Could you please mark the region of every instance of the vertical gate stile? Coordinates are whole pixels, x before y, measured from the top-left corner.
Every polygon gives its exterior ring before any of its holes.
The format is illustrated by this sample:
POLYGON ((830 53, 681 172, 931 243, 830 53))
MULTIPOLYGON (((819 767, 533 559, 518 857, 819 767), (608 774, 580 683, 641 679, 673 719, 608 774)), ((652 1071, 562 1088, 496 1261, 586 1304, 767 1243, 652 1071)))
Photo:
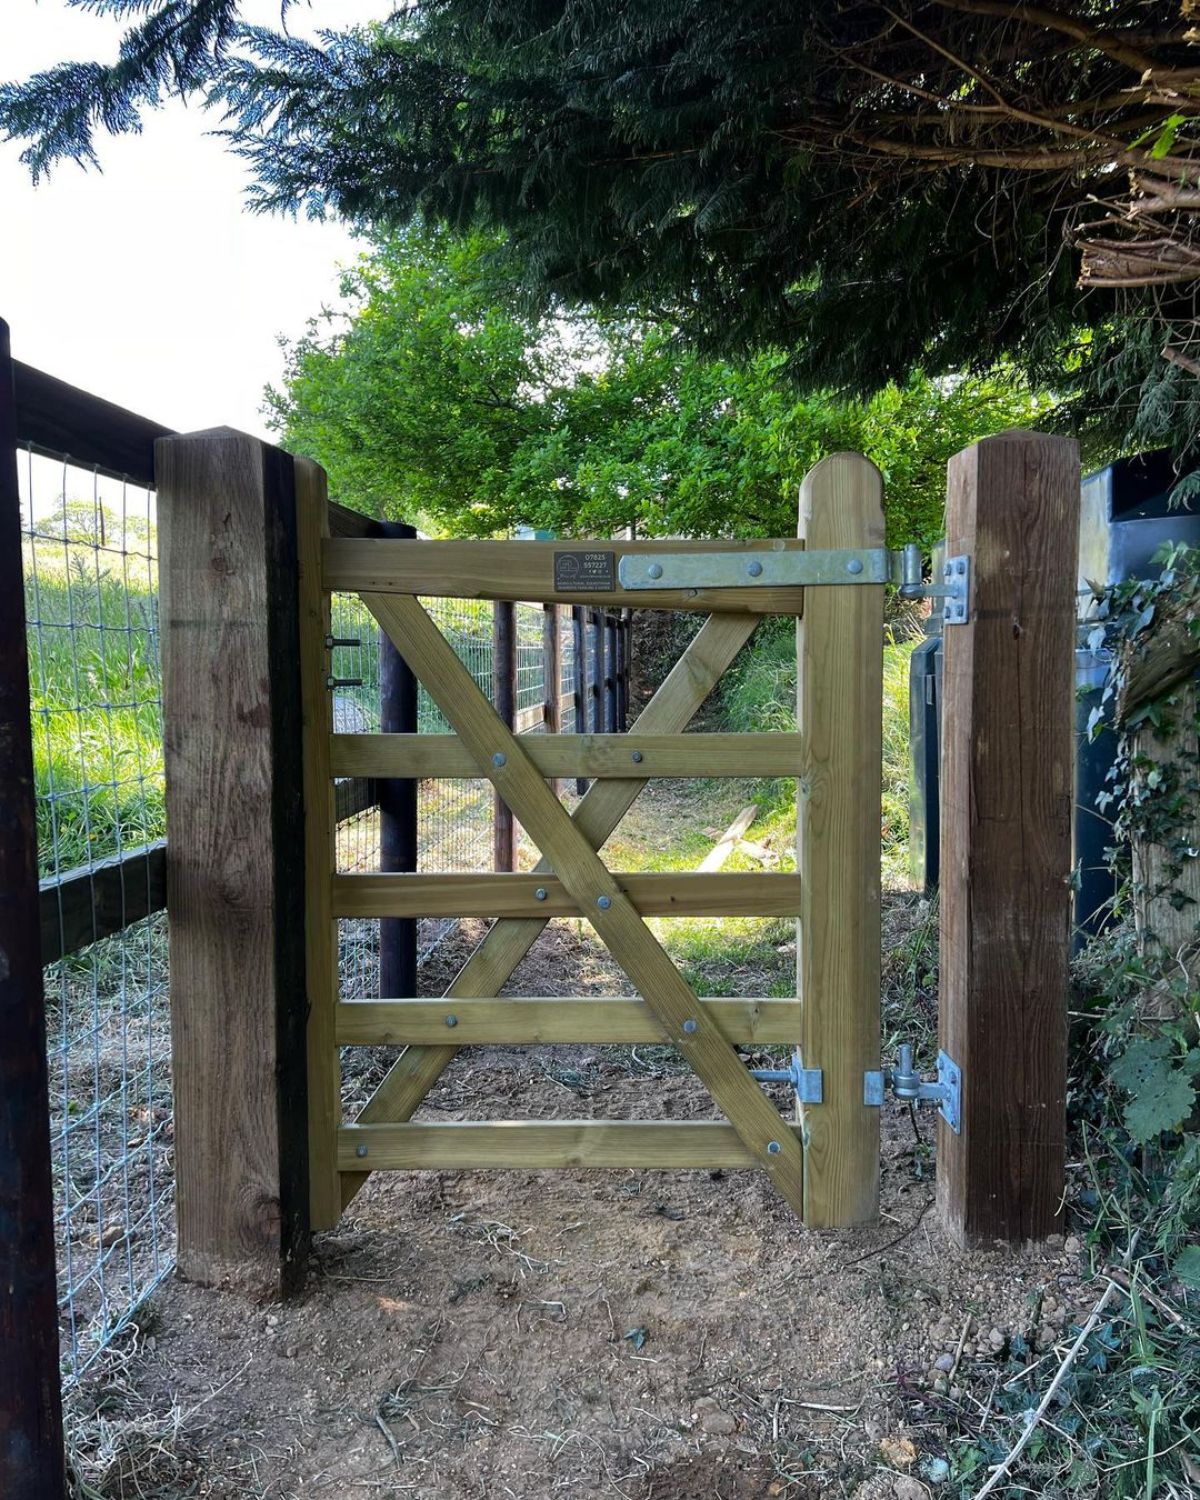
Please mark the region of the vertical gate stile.
POLYGON ((330 595, 322 583, 322 541, 330 534, 325 472, 308 459, 296 458, 295 471, 298 540, 305 822, 306 959, 308 998, 307 1048, 310 1199, 311 1227, 324 1230, 336 1226, 343 1207, 336 1158, 336 1132, 341 1120, 339 1057, 335 1037, 335 1008, 338 996, 338 927, 331 908, 331 880, 336 867, 336 830, 333 782, 330 771, 330 739, 332 732, 332 698, 327 682, 330 658, 326 642, 331 630, 330 595))
MULTIPOLYGON (((797 630, 798 691, 797 726, 802 742, 797 801, 797 865, 801 878, 801 915, 797 925, 797 992, 802 1002, 800 1050, 804 1067, 822 1071, 824 1102, 799 1106, 805 1148, 804 1221, 809 1227, 840 1227, 875 1220, 879 1201, 879 1107, 864 1103, 864 1074, 880 1067, 880 804, 882 769, 882 664, 884 587, 858 585, 807 589, 797 630)), ((823 460, 808 474, 801 488, 799 534, 809 549, 883 547, 882 480, 876 467, 858 454, 841 453, 823 460)))

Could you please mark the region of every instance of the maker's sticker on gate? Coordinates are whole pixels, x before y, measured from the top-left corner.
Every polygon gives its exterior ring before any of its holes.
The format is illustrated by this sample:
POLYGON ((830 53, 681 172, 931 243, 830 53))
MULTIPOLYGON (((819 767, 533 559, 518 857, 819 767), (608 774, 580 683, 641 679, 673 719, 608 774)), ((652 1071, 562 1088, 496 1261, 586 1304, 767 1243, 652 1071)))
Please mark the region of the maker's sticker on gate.
POLYGON ((558 551, 554 553, 554 592, 587 592, 615 590, 615 553, 610 550, 587 550, 583 551, 558 551))

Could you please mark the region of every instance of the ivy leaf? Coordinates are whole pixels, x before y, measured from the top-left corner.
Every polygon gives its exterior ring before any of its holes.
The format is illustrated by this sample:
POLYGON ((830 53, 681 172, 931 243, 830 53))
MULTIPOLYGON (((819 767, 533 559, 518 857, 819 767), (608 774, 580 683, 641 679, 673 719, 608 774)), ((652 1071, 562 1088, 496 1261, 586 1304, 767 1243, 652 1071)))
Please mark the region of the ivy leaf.
POLYGON ((1200 1244, 1186 1247, 1177 1258, 1173 1267, 1173 1274, 1187 1286, 1200 1289, 1200 1244))
POLYGON ((1180 1070, 1165 1065, 1156 1087, 1153 1083, 1128 1104, 1125 1111, 1125 1122, 1132 1138, 1139 1144, 1147 1144, 1163 1132, 1178 1130, 1195 1106, 1196 1092, 1193 1085, 1180 1070))

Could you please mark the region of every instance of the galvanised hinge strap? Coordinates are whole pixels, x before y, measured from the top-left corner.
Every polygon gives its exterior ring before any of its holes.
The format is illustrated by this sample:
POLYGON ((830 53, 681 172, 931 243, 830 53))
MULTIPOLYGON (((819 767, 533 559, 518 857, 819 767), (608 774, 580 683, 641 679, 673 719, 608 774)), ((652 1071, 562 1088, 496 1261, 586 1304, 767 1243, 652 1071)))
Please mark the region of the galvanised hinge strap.
POLYGON ((841 549, 795 549, 776 544, 761 550, 725 553, 631 553, 620 557, 618 573, 620 583, 625 590, 701 589, 747 587, 811 587, 860 584, 896 586, 904 597, 944 598, 944 624, 964 623, 968 617, 970 562, 964 555, 946 559, 941 585, 923 583, 921 551, 914 543, 898 551, 881 548, 841 549))

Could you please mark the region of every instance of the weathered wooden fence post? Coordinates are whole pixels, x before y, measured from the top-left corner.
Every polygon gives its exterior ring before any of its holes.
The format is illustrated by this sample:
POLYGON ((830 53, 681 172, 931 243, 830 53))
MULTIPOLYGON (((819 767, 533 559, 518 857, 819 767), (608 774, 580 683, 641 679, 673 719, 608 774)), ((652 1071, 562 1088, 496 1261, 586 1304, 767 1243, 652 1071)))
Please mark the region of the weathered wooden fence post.
POLYGON ((1058 1228, 1063 1186, 1071 839, 1076 565, 1080 492, 1077 443, 1065 438, 1013 430, 983 440, 952 458, 948 473, 947 558, 968 560, 970 588, 967 623, 945 626, 941 804, 941 907, 940 1046, 962 1072, 961 1131, 938 1120, 939 1207, 951 1231, 965 1244, 1038 1239, 1058 1228))
MULTIPOLYGON (((797 728, 803 739, 797 801, 801 915, 797 924, 797 991, 803 1002, 800 1047, 804 1068, 822 1070, 823 1102, 802 1107, 805 1153, 805 1223, 812 1227, 837 1227, 876 1220, 879 1197, 880 1108, 865 1101, 865 1074, 880 1070, 881 853, 883 585, 807 589, 797 632, 798 678, 797 728)), ((811 549, 880 548, 884 543, 881 473, 859 455, 844 452, 824 459, 807 476, 801 488, 799 534, 811 549)))
POLYGON ((58 1497, 65 1493, 45 1016, 39 921, 37 839, 15 418, 15 391, 7 325, 0 320, 0 1496, 58 1497))
MULTIPOLYGON (((509 601, 494 601, 493 610, 493 704, 503 723, 511 729, 515 724, 517 660, 515 605, 509 601)), ((514 870, 515 838, 512 812, 497 791, 493 791, 493 824, 494 868, 497 872, 514 870)))
POLYGON ((156 446, 168 857, 172 1026, 179 1269, 187 1278, 273 1296, 293 1290, 302 1274, 309 1219, 305 1057, 305 880, 295 476, 291 457, 249 436, 224 428, 160 439, 156 446))
MULTIPOLYGON (((418 842, 418 782, 413 778, 383 779, 377 785, 380 825, 380 871, 412 874, 417 868, 418 842)), ((385 631, 379 630, 381 732, 416 733, 418 728, 418 692, 416 679, 385 631)), ((380 997, 410 997, 416 995, 417 923, 413 918, 385 918, 380 921, 380 997)), ((416 528, 403 522, 377 522, 374 534, 384 538, 415 540, 416 528)))

